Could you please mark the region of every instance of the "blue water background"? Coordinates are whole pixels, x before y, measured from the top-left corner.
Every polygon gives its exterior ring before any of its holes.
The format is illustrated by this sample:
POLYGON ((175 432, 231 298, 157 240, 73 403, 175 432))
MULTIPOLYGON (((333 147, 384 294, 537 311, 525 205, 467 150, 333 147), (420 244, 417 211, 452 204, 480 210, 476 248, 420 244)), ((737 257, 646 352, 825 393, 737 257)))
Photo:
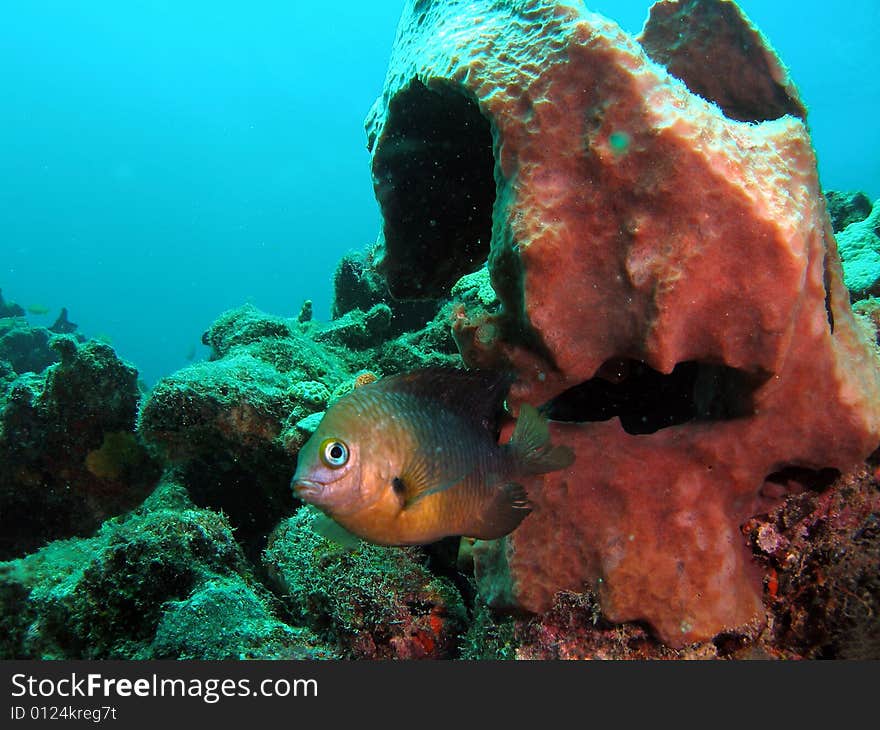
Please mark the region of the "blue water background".
MULTIPOLYGON (((258 0, 247 2, 176 0, 22 0, 4 3, 0 18, 0 283, 5 298, 52 309, 31 321, 48 325, 63 305, 87 335, 109 337, 120 354, 138 367, 147 384, 205 354, 199 336, 221 311, 248 302, 282 316, 296 316, 304 299, 313 299, 318 318, 329 316, 332 272, 340 255, 374 241, 380 220, 372 192, 362 120, 381 89, 402 3, 398 0, 317 2, 258 0)), ((810 120, 825 189, 859 189, 880 197, 880 0, 854 0, 844 3, 743 0, 741 5, 779 51, 810 109, 810 120)), ((587 4, 635 33, 642 27, 649 1, 605 0, 587 4)))

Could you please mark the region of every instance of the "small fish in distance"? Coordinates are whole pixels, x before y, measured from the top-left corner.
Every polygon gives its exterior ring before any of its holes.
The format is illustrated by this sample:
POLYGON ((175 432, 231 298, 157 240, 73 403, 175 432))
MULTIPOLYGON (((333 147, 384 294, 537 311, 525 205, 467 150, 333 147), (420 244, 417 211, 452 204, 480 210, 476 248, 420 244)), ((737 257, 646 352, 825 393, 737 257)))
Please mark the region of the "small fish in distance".
POLYGON ((497 424, 510 381, 505 373, 437 368, 429 368, 386 378, 361 386, 332 405, 300 452, 292 486, 298 498, 319 508, 337 524, 325 520, 315 528, 344 545, 346 532, 374 543, 386 545, 426 544, 453 534, 489 540, 505 536, 518 526, 531 509, 521 478, 565 468, 575 460, 569 447, 551 445, 548 424, 532 405, 523 404, 509 443, 497 444, 497 424))

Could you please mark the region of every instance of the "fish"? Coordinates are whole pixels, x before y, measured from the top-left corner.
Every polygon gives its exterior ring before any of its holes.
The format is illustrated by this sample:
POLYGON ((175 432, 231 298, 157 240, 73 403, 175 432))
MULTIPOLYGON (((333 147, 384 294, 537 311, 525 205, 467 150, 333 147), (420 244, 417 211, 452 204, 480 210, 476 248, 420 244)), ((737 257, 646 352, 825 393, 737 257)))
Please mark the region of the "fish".
POLYGON ((47 315, 50 312, 50 308, 42 304, 35 304, 37 303, 28 305, 26 309, 29 314, 37 316, 47 315))
POLYGON ((291 486, 298 499, 323 511, 324 520, 312 522, 316 531, 346 546, 361 539, 379 545, 424 545, 452 535, 486 540, 499 538, 513 531, 532 510, 523 482, 535 475, 566 468, 574 462, 574 453, 566 445, 552 445, 547 420, 530 404, 522 404, 510 441, 498 445, 499 426, 512 377, 504 372, 442 368, 426 368, 364 384, 333 403, 299 453, 291 486))

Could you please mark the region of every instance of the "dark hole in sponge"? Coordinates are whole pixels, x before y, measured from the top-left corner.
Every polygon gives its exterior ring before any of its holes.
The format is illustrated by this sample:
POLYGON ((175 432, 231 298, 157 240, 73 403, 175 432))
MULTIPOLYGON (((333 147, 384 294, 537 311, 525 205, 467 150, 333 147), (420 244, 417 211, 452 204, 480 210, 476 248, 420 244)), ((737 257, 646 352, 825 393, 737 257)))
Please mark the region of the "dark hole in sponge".
MULTIPOLYGON (((840 471, 833 468, 812 469, 798 466, 788 466, 767 476, 765 480, 764 492, 773 491, 770 487, 774 484, 786 493, 799 493, 807 490, 816 491, 823 491, 830 486, 840 475, 840 471)), ((777 493, 769 496, 779 496, 777 493)))
POLYGON ((450 287, 463 275, 477 270, 488 256, 492 227, 492 211, 495 199, 494 158, 490 125, 473 99, 457 87, 445 82, 428 86, 415 80, 390 101, 387 121, 373 158, 373 177, 375 193, 383 214, 385 249, 379 266, 393 295, 400 298, 434 298, 447 294, 450 287))
POLYGON ((691 421, 709 421, 726 420, 750 415, 753 411, 752 395, 755 389, 765 378, 724 366, 690 361, 677 364, 671 373, 664 374, 637 360, 615 360, 604 364, 597 376, 567 390, 543 406, 541 410, 552 420, 571 422, 605 421, 618 416, 624 430, 632 434, 646 434, 691 421))

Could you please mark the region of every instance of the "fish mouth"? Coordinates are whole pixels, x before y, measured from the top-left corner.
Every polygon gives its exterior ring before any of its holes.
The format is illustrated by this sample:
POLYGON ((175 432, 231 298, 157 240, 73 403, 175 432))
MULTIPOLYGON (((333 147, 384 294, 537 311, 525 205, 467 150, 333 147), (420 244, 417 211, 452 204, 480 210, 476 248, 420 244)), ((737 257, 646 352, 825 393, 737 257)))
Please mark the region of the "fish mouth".
POLYGON ((297 497, 304 501, 309 501, 314 499, 320 495, 323 490, 323 485, 313 481, 305 479, 295 479, 293 483, 293 490, 297 497))

